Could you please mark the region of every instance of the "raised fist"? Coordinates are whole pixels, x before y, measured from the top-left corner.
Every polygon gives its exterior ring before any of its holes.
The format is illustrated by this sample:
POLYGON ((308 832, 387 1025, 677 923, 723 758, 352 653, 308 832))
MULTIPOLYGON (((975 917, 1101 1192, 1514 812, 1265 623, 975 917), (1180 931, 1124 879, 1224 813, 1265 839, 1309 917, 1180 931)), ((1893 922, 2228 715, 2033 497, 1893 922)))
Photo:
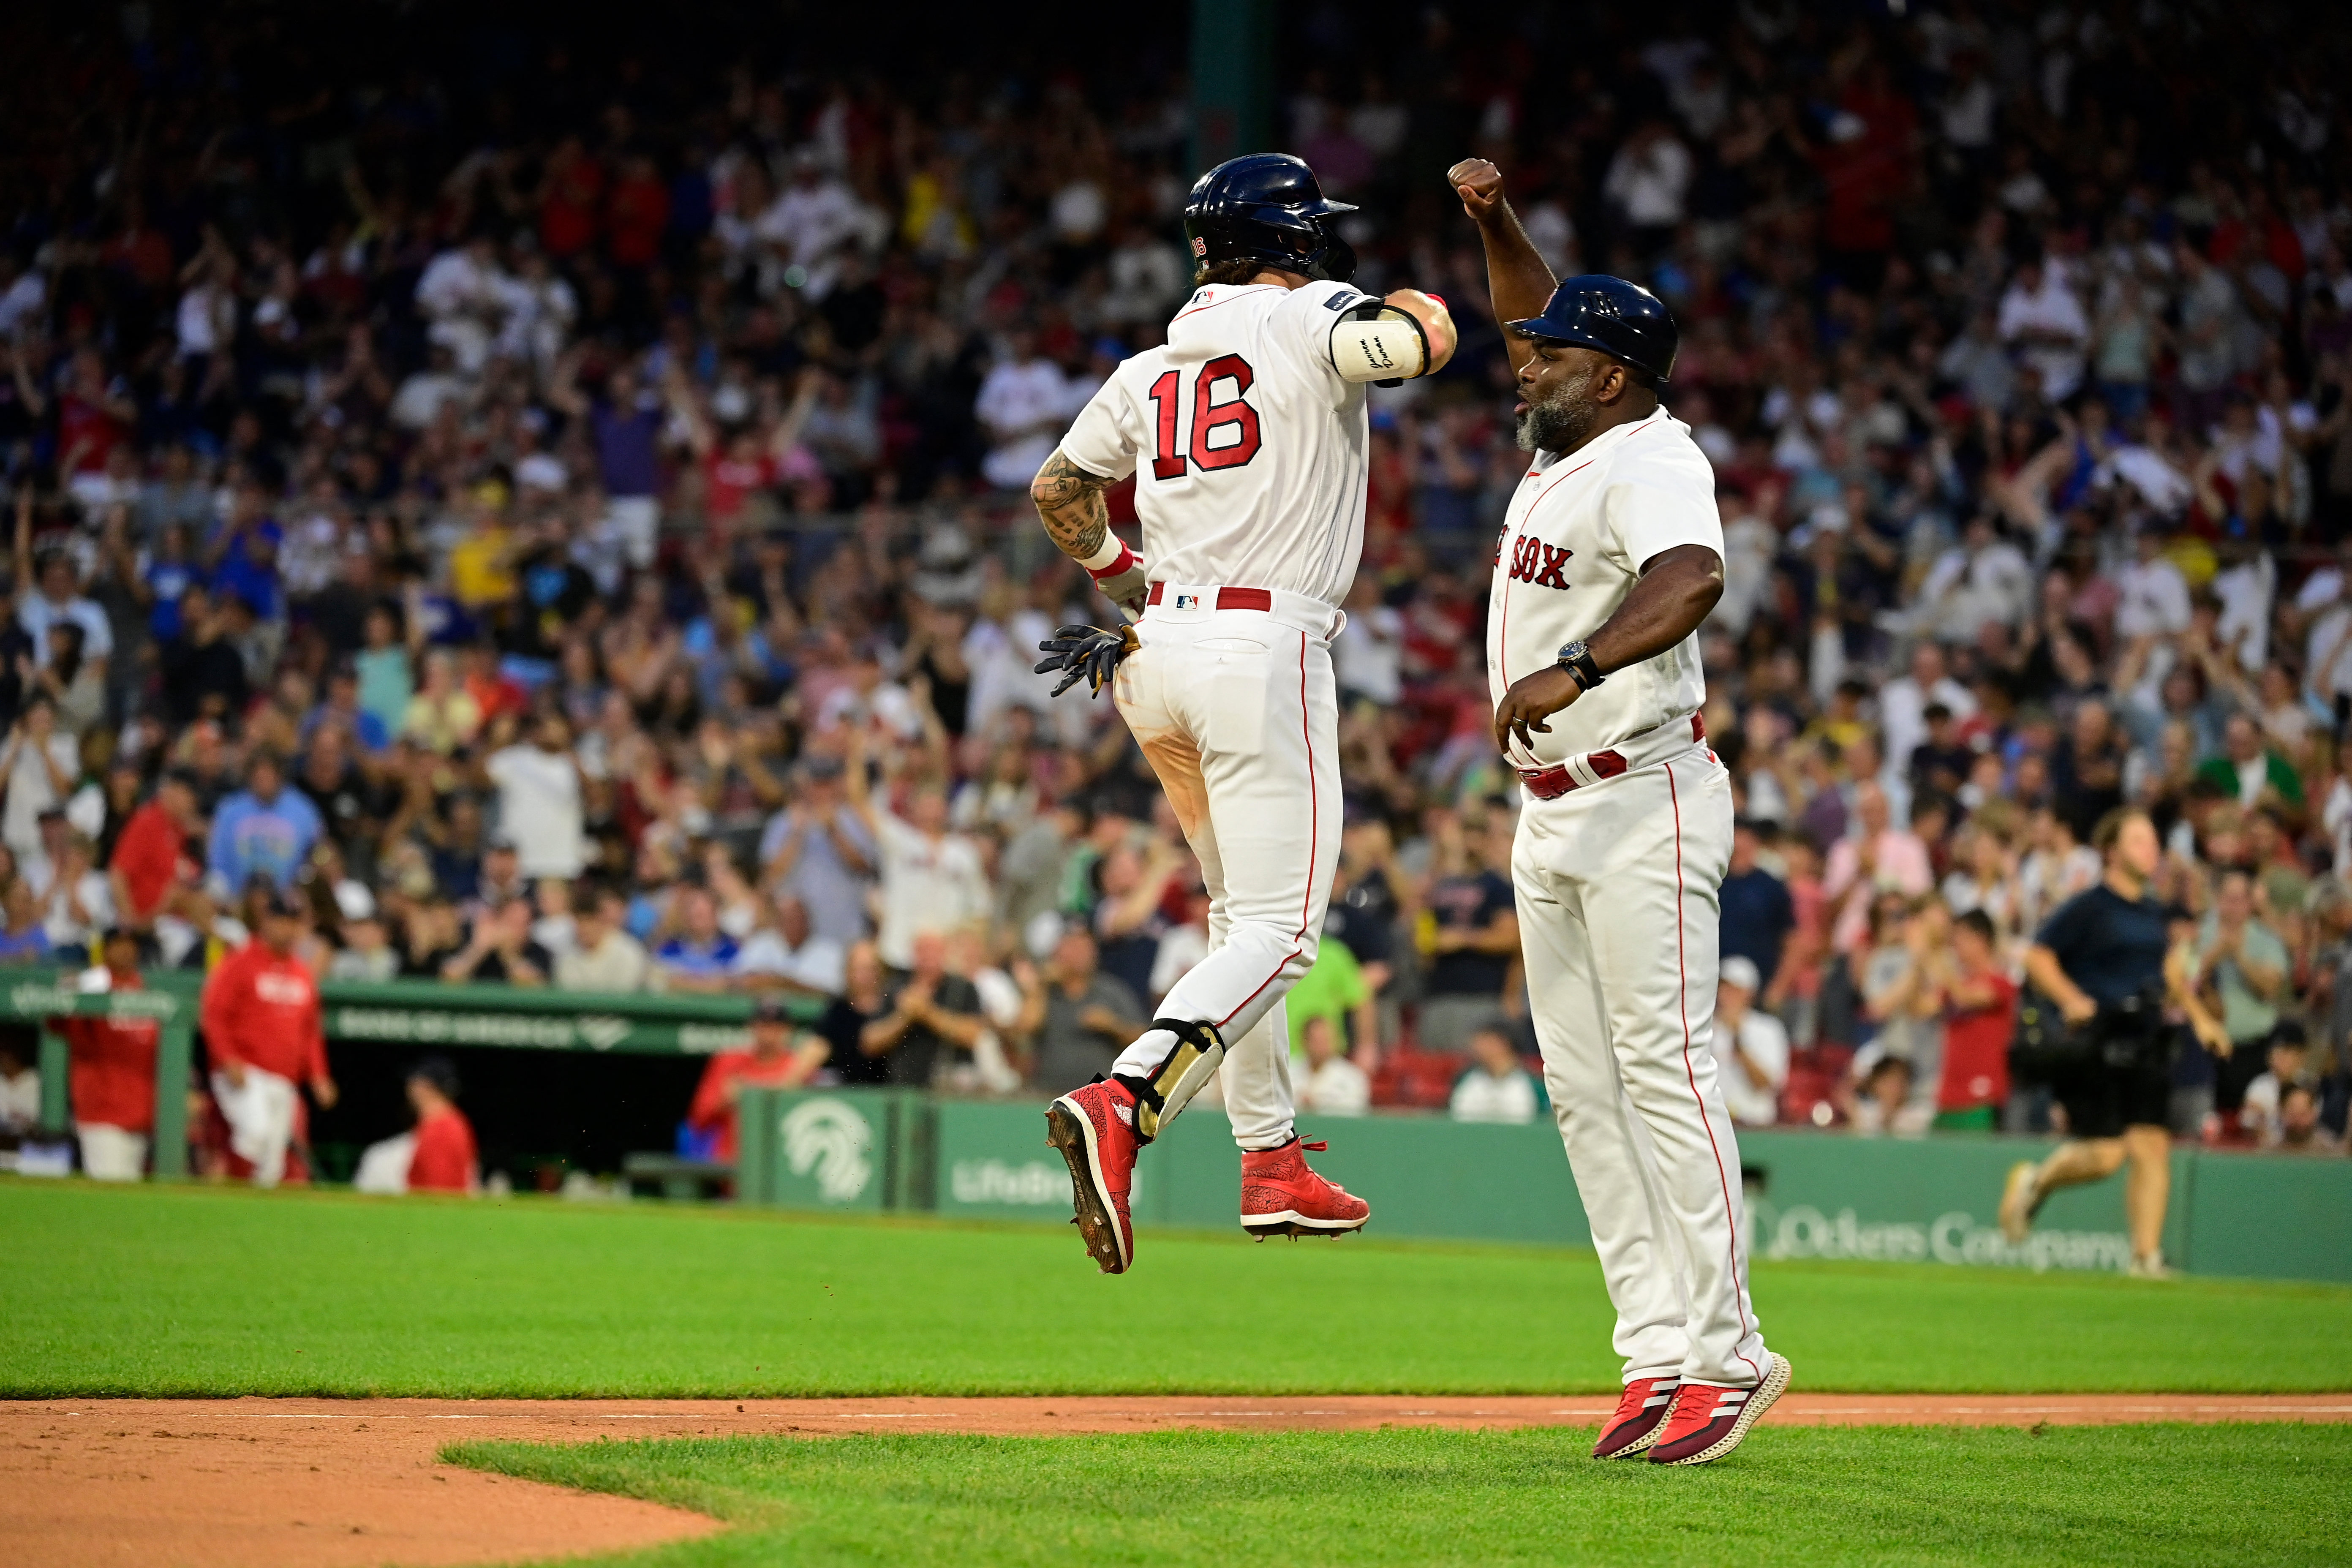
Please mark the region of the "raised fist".
POLYGON ((1460 161, 1446 172, 1448 180, 1462 199, 1465 212, 1473 220, 1482 223, 1488 221, 1501 211, 1504 205, 1502 174, 1495 164, 1487 160, 1475 157, 1460 161))

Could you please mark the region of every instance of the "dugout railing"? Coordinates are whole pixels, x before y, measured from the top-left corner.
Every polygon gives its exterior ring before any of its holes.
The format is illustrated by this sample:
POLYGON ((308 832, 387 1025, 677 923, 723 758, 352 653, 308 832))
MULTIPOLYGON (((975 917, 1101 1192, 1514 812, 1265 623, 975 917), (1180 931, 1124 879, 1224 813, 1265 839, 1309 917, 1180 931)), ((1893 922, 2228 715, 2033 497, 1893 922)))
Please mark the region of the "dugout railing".
MULTIPOLYGON (((423 980, 378 983, 327 982, 320 986, 324 1029, 328 1040, 412 1046, 421 1050, 463 1047, 662 1056, 701 1056, 746 1043, 751 1003, 742 996, 571 992, 488 984, 449 984, 423 980)), ((150 973, 139 992, 93 992, 79 989, 77 970, 0 970, 0 1019, 38 1028, 43 1125, 59 1130, 69 1125, 68 1047, 51 1023, 71 1015, 154 1018, 160 1025, 152 1169, 159 1179, 185 1175, 188 1138, 185 1094, 165 1091, 187 1084, 193 1064, 202 976, 174 970, 150 973)), ((796 1009, 814 1018, 814 1004, 800 1003, 796 1009)))

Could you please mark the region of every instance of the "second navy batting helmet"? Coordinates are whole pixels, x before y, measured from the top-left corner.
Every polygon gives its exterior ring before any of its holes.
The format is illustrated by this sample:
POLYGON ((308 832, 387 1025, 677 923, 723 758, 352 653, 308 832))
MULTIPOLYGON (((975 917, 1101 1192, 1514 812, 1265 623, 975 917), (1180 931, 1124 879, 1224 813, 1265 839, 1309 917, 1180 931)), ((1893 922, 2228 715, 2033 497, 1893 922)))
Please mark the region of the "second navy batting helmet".
POLYGON ((1202 175, 1191 191, 1182 215, 1196 270, 1227 261, 1253 261, 1321 280, 1347 281, 1356 267, 1355 252, 1325 222, 1330 216, 1357 210, 1354 206, 1325 198, 1312 169, 1302 160, 1287 154, 1255 153, 1228 160, 1202 175))
POLYGON ((1662 384, 1669 381, 1678 347, 1678 328, 1664 304, 1647 289, 1613 275, 1590 274, 1572 277, 1559 283, 1540 315, 1507 323, 1512 330, 1533 339, 1587 347, 1616 358, 1662 384))

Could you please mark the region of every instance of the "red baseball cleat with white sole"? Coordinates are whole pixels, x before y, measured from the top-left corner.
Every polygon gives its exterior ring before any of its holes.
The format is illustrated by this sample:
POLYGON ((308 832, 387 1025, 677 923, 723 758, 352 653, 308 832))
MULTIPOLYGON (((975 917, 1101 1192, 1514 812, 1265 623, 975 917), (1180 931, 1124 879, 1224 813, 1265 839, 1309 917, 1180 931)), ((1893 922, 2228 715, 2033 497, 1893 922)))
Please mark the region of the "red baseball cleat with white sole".
POLYGON ((1654 1444, 1681 1383, 1676 1377, 1638 1378, 1625 1385, 1618 1407, 1604 1428, 1592 1452, 1595 1458, 1625 1458, 1641 1455, 1654 1444))
POLYGON ((1696 1466, 1719 1458, 1738 1446, 1750 1427, 1790 1386, 1791 1364, 1782 1356, 1770 1353, 1763 1381, 1750 1390, 1690 1381, 1683 1382, 1648 1456, 1649 1463, 1696 1466))
POLYGON ((1297 1137, 1275 1150, 1243 1152, 1241 1223, 1244 1229, 1262 1239, 1267 1236, 1338 1235, 1360 1229, 1369 1218, 1369 1205, 1313 1172, 1303 1158, 1306 1151, 1322 1152, 1328 1145, 1321 1142, 1303 1142, 1297 1137))
POLYGON ((1049 1144, 1062 1151, 1074 1183, 1075 1220, 1089 1251, 1104 1274, 1122 1274, 1132 1263, 1134 1242, 1129 1204, 1134 1164, 1140 1144, 1134 1128, 1136 1102, 1133 1093, 1117 1081, 1099 1079, 1053 1101, 1046 1113, 1049 1144))

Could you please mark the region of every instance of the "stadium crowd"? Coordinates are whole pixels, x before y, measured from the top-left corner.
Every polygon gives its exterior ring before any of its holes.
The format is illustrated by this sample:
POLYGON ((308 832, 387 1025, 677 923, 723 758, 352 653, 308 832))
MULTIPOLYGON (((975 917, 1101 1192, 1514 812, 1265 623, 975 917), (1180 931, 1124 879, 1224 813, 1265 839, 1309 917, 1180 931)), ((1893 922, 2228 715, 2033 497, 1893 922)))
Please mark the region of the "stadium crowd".
MULTIPOLYGON (((813 1034, 728 1070, 1007 1091, 1063 1089, 1107 1066, 1207 941, 1196 868, 1110 703, 1049 696, 1030 651, 1052 626, 1111 613, 1036 532, 1024 487, 1108 365, 1156 338, 1190 284, 1173 221, 1191 174, 1182 79, 949 75, 924 86, 744 64, 692 72, 540 42, 495 88, 419 66, 331 71, 273 26, 126 10, 123 36, 74 46, 71 70, 8 66, 18 144, 0 168, 0 454, 13 557, 0 639, 0 960, 79 963, 116 926, 161 966, 216 965, 289 890, 304 911, 296 950, 321 978, 800 994, 825 1009, 813 1034)), ((2155 816, 2177 939, 2233 1047, 2181 1052, 2171 1114, 2180 1137, 2340 1149, 2352 1002, 2352 335, 2344 120, 2320 54, 2280 47, 2261 9, 1937 3, 1864 24, 1755 0, 1654 37, 1596 13, 1605 48, 1553 18, 1492 49, 1435 9, 1405 14, 1425 80, 1383 80, 1335 5, 1300 12, 1277 134, 1347 200, 1365 280, 1442 289, 1466 333, 1447 373, 1377 395, 1366 553, 1338 650, 1349 821, 1324 957, 1286 1005, 1303 1100, 1324 1112, 1446 1103, 1465 1119, 1536 1117, 1507 864, 1517 791, 1493 748, 1481 634, 1492 537, 1524 467, 1476 247, 1438 173, 1466 152, 1496 157, 1556 271, 1615 270, 1665 297, 1684 331, 1669 401, 1717 464, 1729 586, 1706 633, 1710 733, 1739 791, 1718 1042, 1737 1116, 1913 1133, 1931 1125, 2046 1127, 2048 1103, 2006 1076, 2023 948, 2055 908, 2098 879, 2097 825, 2126 803, 2155 816)))

